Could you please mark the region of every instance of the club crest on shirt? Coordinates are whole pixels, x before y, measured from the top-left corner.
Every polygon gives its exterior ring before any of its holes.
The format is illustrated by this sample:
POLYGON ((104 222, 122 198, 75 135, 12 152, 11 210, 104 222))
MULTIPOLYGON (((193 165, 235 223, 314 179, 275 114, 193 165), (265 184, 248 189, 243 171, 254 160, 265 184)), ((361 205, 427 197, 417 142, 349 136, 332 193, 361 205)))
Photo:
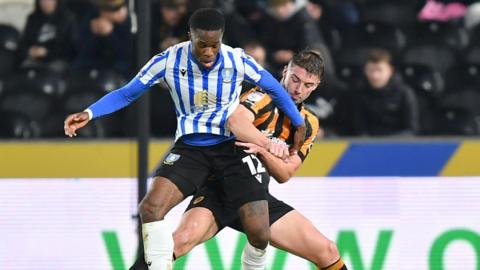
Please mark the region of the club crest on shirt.
POLYGON ((233 69, 231 68, 224 68, 221 72, 222 79, 224 83, 228 83, 232 82, 233 76, 233 69))
POLYGON ((205 197, 204 196, 200 196, 196 198, 195 199, 193 202, 194 205, 199 203, 204 200, 205 197))
POLYGON ((169 153, 167 157, 165 159, 163 163, 167 165, 171 165, 180 158, 180 155, 178 154, 173 153, 169 153))
POLYGON ((208 107, 208 92, 207 90, 203 90, 195 93, 194 96, 193 101, 194 99, 194 106, 195 110, 206 110, 208 107))
POLYGON ((247 98, 247 100, 248 100, 252 102, 257 102, 261 100, 264 96, 264 94, 259 92, 252 92, 254 93, 249 94, 247 98))

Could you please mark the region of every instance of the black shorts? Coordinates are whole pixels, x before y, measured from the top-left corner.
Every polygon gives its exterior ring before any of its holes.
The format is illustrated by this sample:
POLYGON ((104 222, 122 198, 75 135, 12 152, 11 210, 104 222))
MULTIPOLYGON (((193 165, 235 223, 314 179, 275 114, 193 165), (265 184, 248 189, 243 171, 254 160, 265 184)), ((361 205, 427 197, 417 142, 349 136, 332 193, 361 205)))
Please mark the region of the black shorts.
POLYGON ((245 153, 243 148, 236 146, 234 140, 230 140, 216 145, 208 146, 193 146, 185 144, 181 139, 179 139, 156 171, 154 176, 160 176, 168 179, 176 185, 185 197, 198 193, 205 184, 208 179, 214 179, 216 185, 220 188, 219 190, 230 205, 236 209, 246 203, 266 199, 266 188, 262 183, 262 179, 268 179, 269 175, 263 167, 260 161, 252 155, 245 153))
MULTIPOLYGON (((220 232, 225 227, 229 227, 241 232, 244 232, 237 210, 227 202, 224 201, 220 192, 217 191, 218 187, 209 182, 204 188, 193 197, 185 211, 189 210, 196 207, 203 207, 208 209, 212 212, 220 232)), ((267 197, 269 212, 270 226, 283 216, 294 209, 294 208, 284 202, 279 200, 267 192, 267 197)))

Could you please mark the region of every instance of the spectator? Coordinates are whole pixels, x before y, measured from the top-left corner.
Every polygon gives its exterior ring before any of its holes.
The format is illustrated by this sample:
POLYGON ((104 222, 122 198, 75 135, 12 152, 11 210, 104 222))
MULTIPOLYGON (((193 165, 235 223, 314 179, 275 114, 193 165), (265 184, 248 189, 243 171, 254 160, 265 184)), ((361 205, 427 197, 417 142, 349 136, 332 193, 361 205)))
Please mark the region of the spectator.
POLYGON ((79 48, 79 52, 74 66, 79 69, 106 68, 112 68, 117 72, 125 76, 129 77, 132 68, 134 51, 133 36, 131 32, 131 23, 128 11, 124 0, 97 0, 96 5, 97 11, 86 19, 80 27, 79 38, 81 42, 78 42, 79 48))
MULTIPOLYGON (((267 55, 265 47, 260 43, 256 41, 248 41, 243 47, 244 50, 246 54, 252 57, 256 62, 262 66, 271 73, 271 66, 268 64, 266 55, 267 55)), ((244 93, 254 87, 256 86, 246 81, 244 81, 242 85, 242 93, 244 93)))
POLYGON ((246 54, 252 56, 256 62, 262 66, 266 69, 269 70, 269 66, 266 60, 266 50, 264 46, 260 43, 255 41, 250 41, 245 44, 243 48, 244 48, 246 54))
POLYGON ((269 9, 260 26, 259 34, 259 38, 266 47, 270 54, 269 61, 272 65, 272 73, 279 75, 281 70, 290 60, 294 52, 299 51, 307 47, 313 49, 318 48, 319 44, 323 44, 323 39, 317 26, 306 10, 305 6, 296 6, 293 0, 269 0, 269 9))
POLYGON ((175 44, 188 40, 188 34, 187 1, 185 0, 161 0, 159 8, 159 13, 152 16, 153 21, 152 34, 153 50, 155 54, 175 44))
POLYGON ((73 17, 66 9, 62 0, 36 0, 35 5, 35 10, 28 17, 25 29, 18 47, 17 55, 18 63, 20 67, 46 68, 58 72, 63 72, 74 55, 74 30, 75 26, 73 17))
POLYGON ((412 135, 416 134, 419 128, 419 117, 417 100, 412 90, 401 81, 399 77, 395 76, 395 71, 392 65, 390 53, 384 50, 378 49, 374 49, 369 52, 364 71, 369 85, 364 89, 360 89, 354 103, 355 110, 353 114, 354 122, 354 127, 357 134, 362 135, 412 135))

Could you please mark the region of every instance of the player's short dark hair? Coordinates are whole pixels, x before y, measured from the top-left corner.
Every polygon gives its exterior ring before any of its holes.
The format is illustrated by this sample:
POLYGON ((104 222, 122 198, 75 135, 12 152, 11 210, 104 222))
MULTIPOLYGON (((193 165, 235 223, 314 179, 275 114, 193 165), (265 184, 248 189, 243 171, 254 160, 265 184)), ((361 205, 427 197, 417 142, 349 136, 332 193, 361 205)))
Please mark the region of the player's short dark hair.
POLYGON ((367 57, 367 62, 379 63, 380 62, 385 62, 389 64, 393 63, 392 62, 392 57, 390 53, 386 50, 382 49, 373 49, 369 51, 367 57))
POLYGON ((198 29, 207 31, 224 30, 225 26, 225 19, 223 14, 218 9, 210 8, 202 8, 197 10, 193 13, 189 19, 189 26, 192 31, 198 29))
POLYGON ((319 79, 322 79, 324 74, 325 66, 324 58, 320 51, 309 49, 305 49, 295 54, 289 64, 293 64, 300 67, 304 68, 308 73, 312 74, 317 75, 319 79))

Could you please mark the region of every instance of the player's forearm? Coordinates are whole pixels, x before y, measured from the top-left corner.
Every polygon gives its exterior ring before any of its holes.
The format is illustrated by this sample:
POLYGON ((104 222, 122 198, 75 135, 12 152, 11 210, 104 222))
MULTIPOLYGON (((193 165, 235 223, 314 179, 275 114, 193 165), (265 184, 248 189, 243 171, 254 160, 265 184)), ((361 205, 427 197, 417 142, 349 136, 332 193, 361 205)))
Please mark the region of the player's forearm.
POLYGON ((281 159, 274 156, 267 151, 259 152, 259 156, 262 162, 267 169, 270 175, 275 178, 276 181, 280 183, 284 183, 290 180, 294 175, 299 167, 295 161, 289 161, 288 163, 281 159))
POLYGON ((261 78, 258 82, 258 85, 271 96, 273 101, 277 107, 285 113, 291 121, 295 128, 304 124, 304 120, 291 98, 286 91, 278 81, 267 71, 263 70, 261 73, 261 78))
POLYGON ((112 113, 123 108, 128 105, 133 101, 143 94, 149 87, 145 85, 137 78, 135 78, 123 87, 113 91, 104 96, 93 104, 87 108, 91 110, 93 118, 95 118, 112 113))
POLYGON ((229 118, 227 122, 227 126, 230 130, 236 136, 239 141, 253 143, 262 147, 267 147, 270 142, 270 140, 253 125, 251 120, 243 115, 244 114, 234 113, 229 118))

